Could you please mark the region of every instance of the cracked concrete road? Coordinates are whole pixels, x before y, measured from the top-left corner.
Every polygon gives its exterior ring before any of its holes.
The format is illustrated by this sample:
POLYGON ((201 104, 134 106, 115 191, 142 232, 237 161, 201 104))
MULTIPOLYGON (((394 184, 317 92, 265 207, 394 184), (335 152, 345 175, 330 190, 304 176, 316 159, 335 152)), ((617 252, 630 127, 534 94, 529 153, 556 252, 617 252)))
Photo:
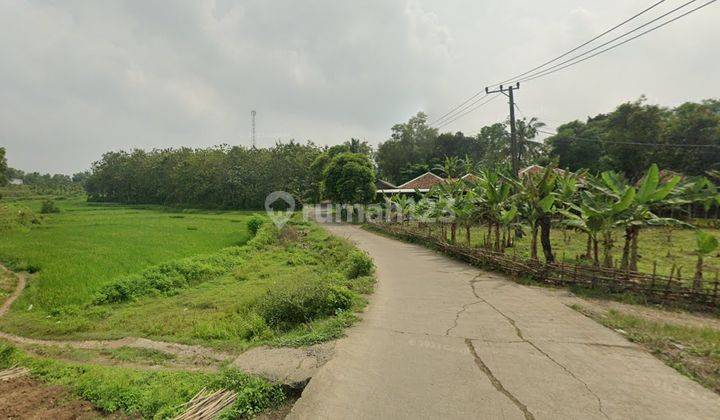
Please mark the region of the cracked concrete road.
POLYGON ((348 225, 328 225, 327 229, 339 236, 351 239, 374 258, 379 273, 376 291, 362 321, 336 344, 335 355, 312 379, 288 418, 309 419, 487 418, 530 419, 716 419, 720 418, 720 397, 680 374, 621 336, 565 306, 558 299, 504 279, 502 275, 485 272, 435 253, 422 247, 393 240, 348 225))

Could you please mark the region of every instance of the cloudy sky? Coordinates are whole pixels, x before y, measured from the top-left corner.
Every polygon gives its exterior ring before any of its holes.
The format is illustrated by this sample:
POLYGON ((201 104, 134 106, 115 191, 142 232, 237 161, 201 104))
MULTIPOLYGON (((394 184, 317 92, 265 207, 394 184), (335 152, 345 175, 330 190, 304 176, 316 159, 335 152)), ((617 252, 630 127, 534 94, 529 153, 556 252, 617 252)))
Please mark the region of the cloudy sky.
MULTIPOLYGON (((388 137, 391 126, 422 110, 437 117, 489 83, 520 73, 575 46, 652 4, 656 0, 555 0, 551 1, 429 0, 273 0, 152 0, 120 1, 0 0, 0 145, 8 149, 9 165, 26 170, 70 173, 86 169, 107 150, 250 143, 250 110, 257 110, 258 144, 270 145, 277 139, 311 140, 320 144, 336 144, 355 136, 376 144, 388 137)), ((521 86, 517 101, 524 115, 539 117, 550 126, 612 109, 615 105, 646 94, 650 102, 668 105, 720 96, 720 58, 716 45, 720 35, 720 2, 634 42, 565 71, 521 86)), ((506 117, 507 104, 499 100, 444 128, 449 131, 475 132, 483 125, 506 117)), ((653 17, 687 1, 669 0, 647 15, 653 17)))

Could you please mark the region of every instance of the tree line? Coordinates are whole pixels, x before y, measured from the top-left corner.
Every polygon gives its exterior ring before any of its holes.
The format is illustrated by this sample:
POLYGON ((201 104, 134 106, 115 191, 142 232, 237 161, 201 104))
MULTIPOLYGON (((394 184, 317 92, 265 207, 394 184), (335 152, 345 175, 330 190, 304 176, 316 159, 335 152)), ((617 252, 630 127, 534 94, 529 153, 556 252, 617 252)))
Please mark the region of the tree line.
MULTIPOLYGON (((350 199, 365 200, 375 192, 372 184, 377 178, 399 184, 428 171, 442 172, 438 169, 450 160, 466 164, 455 165, 447 176, 458 177, 478 165, 487 169, 502 167, 508 162, 510 137, 507 121, 482 127, 476 135, 471 136, 461 133, 442 133, 429 125, 425 114, 419 113, 407 121, 391 127, 391 136, 374 150, 367 142, 353 139, 337 146, 323 147, 311 143, 280 143, 268 148, 248 148, 224 145, 215 147, 120 151, 108 152, 86 172, 71 176, 27 173, 7 167, 3 152, 0 161, 0 184, 10 178, 21 178, 25 184, 56 190, 81 185, 85 187, 90 200, 215 208, 254 209, 263 207, 265 198, 271 191, 282 190, 291 193, 299 204, 329 199, 345 202, 350 199), (334 158, 345 169, 329 169, 334 158), (338 157, 347 152, 358 156, 338 157), (341 179, 327 180, 328 175, 341 179)), ((667 108, 647 104, 644 98, 623 104, 610 113, 562 124, 556 134, 539 143, 538 137, 549 129, 536 118, 521 118, 517 123, 521 164, 556 165, 573 171, 584 168, 594 173, 613 170, 634 181, 640 177, 640 169, 655 162, 667 169, 687 175, 700 175, 713 170, 720 170, 720 100, 708 100, 667 108)))
POLYGON ((371 148, 366 143, 353 139, 344 144, 331 147, 320 147, 311 142, 303 144, 295 142, 280 143, 268 148, 252 148, 223 146, 193 149, 189 148, 122 151, 105 153, 100 160, 94 163, 86 184, 90 201, 154 204, 208 208, 245 209, 262 209, 267 195, 274 191, 285 191, 292 195, 299 206, 309 202, 316 202, 325 197, 347 199, 348 191, 359 194, 353 197, 366 201, 374 192, 375 171, 370 159, 371 148), (325 177, 329 171, 334 183, 326 189, 325 177))
MULTIPOLYGON (((674 108, 667 108, 648 104, 643 96, 639 100, 622 104, 610 113, 589 117, 585 122, 577 120, 558 126, 556 135, 552 135, 543 142, 537 141, 541 134, 552 131, 535 118, 522 118, 516 122, 521 165, 535 164, 546 165, 556 160, 558 167, 574 171, 583 168, 595 173, 611 170, 618 171, 634 181, 641 177, 641 171, 652 163, 658 163, 661 167, 687 175, 701 175, 712 169, 720 169, 720 100, 705 100, 698 103, 689 102, 674 108)), ((482 127, 476 135, 470 136, 461 133, 441 133, 428 125, 426 114, 418 113, 405 123, 394 125, 390 138, 378 146, 375 158, 378 166, 379 177, 394 183, 402 183, 429 170, 436 171, 447 156, 481 163, 487 168, 499 167, 509 161, 510 129, 507 121, 482 127)))

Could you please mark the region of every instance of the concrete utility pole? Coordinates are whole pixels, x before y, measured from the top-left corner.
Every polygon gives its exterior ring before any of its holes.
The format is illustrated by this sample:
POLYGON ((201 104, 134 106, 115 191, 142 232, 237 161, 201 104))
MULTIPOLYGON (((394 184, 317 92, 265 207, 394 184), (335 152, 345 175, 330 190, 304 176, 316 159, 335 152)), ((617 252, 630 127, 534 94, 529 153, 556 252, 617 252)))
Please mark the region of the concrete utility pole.
POLYGON ((508 96, 510 109, 511 141, 510 148, 512 169, 514 174, 517 175, 519 171, 519 154, 516 130, 516 128, 514 94, 514 90, 519 90, 520 86, 518 81, 515 86, 505 87, 501 84, 497 90, 490 91, 488 87, 485 88, 486 94, 497 93, 502 93, 508 96))
POLYGON ((251 114, 251 126, 252 124, 251 133, 251 138, 252 148, 255 149, 256 147, 256 111, 252 109, 251 114))

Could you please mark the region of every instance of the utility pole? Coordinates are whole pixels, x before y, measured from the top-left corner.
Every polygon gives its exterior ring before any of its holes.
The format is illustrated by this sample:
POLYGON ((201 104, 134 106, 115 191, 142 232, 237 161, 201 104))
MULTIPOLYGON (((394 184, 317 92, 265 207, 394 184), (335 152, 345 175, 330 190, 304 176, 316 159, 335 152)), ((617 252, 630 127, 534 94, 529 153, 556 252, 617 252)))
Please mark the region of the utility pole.
POLYGON ((486 94, 497 93, 502 93, 509 98, 510 114, 511 143, 510 145, 511 163, 513 172, 516 176, 519 171, 519 155, 516 128, 515 114, 514 91, 520 89, 520 84, 518 81, 513 87, 513 85, 505 87, 501 84, 497 90, 490 91, 488 87, 485 88, 486 94))
POLYGON ((251 114, 251 121, 252 125, 251 134, 251 138, 252 148, 255 149, 256 147, 256 121, 255 123, 256 117, 256 111, 252 109, 251 114))

